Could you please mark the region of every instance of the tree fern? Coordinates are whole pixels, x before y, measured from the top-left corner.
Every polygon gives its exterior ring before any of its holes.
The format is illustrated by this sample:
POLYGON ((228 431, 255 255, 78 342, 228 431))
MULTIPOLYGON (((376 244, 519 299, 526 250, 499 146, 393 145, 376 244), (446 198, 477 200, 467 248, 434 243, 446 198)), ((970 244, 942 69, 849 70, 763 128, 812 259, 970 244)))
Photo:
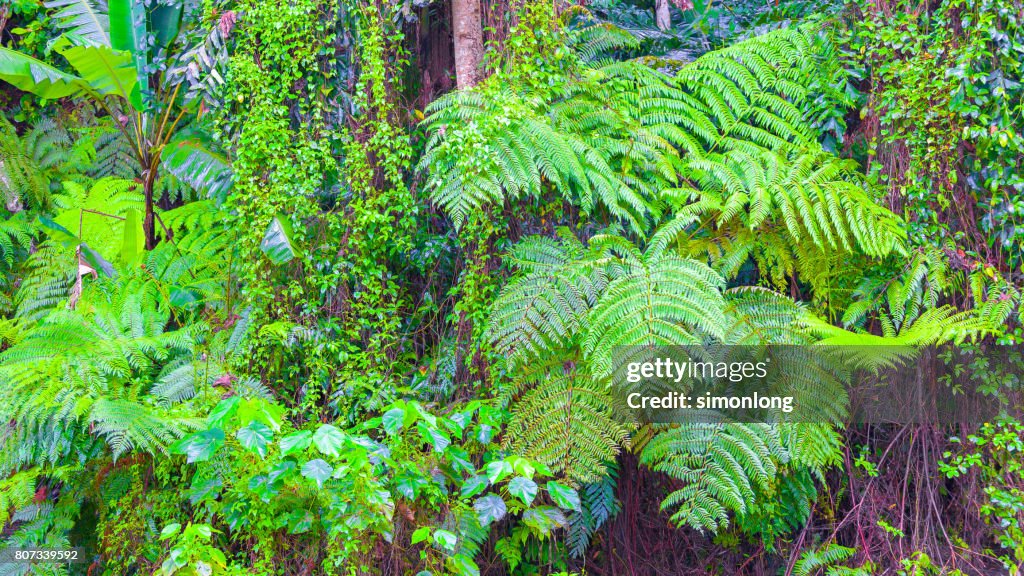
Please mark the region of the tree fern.
POLYGON ((504 287, 491 308, 491 318, 488 324, 489 336, 497 349, 508 357, 508 367, 513 370, 533 359, 568 348, 572 337, 584 332, 588 313, 607 283, 606 270, 596 262, 584 259, 585 247, 574 237, 562 229, 559 240, 534 237, 527 239, 513 247, 509 259, 522 273, 504 287))
MULTIPOLYGON (((421 166, 429 169, 427 184, 433 201, 445 209, 458 226, 473 209, 525 197, 538 197, 549 188, 580 206, 587 214, 602 208, 635 230, 646 230, 661 213, 659 190, 675 183, 678 139, 685 136, 672 124, 673 114, 657 104, 676 92, 660 73, 637 63, 612 63, 599 66, 581 63, 571 82, 518 93, 501 86, 506 79, 497 74, 476 90, 457 92, 439 99, 428 107, 426 124, 431 134, 421 166)), ((589 57, 606 45, 591 37, 580 36, 589 57)))
POLYGON ((694 423, 664 430, 653 437, 640 454, 641 461, 653 469, 666 473, 685 482, 683 487, 670 493, 662 503, 662 509, 673 511, 671 518, 677 525, 688 525, 700 531, 716 531, 728 525, 730 512, 746 513, 750 502, 755 500, 755 490, 767 491, 778 469, 778 461, 784 462, 789 458, 780 441, 777 429, 767 424, 708 424, 694 423))
POLYGON ((5 478, 0 478, 0 528, 6 527, 11 509, 19 509, 29 504, 34 498, 36 479, 38 475, 38 471, 19 472, 5 478))
POLYGON ((45 119, 23 139, 18 136, 13 126, 4 118, 0 117, 0 191, 8 211, 17 212, 26 207, 46 207, 49 201, 50 189, 50 176, 49 169, 62 160, 65 154, 63 150, 68 143, 66 132, 51 120, 45 119))
POLYGON ((16 421, 18 427, 30 428, 55 425, 72 434, 96 433, 105 437, 115 457, 133 448, 150 451, 159 450, 170 440, 179 436, 191 423, 183 414, 167 411, 146 398, 149 382, 160 362, 168 361, 173 355, 188 354, 194 344, 195 337, 190 329, 164 332, 170 313, 167 307, 159 304, 159 292, 149 279, 136 279, 123 284, 110 280, 107 285, 94 285, 84 293, 77 311, 58 310, 50 313, 35 326, 21 331, 12 345, 0 355, 0 379, 6 383, 0 390, 3 407, 0 411, 6 421, 16 421), (52 342, 62 342, 59 348, 53 348, 52 342))
POLYGON ((701 150, 711 152, 743 151, 753 155, 765 150, 784 151, 788 148, 804 148, 816 142, 819 134, 802 110, 813 112, 818 106, 816 100, 839 103, 846 98, 833 87, 830 74, 840 67, 835 53, 813 24, 769 32, 709 53, 681 68, 676 77, 676 83, 684 93, 675 107, 685 111, 685 128, 699 141, 701 150))
POLYGON ((597 482, 607 473, 606 463, 614 459, 621 446, 627 446, 631 419, 608 390, 583 371, 577 369, 570 360, 562 360, 531 368, 515 378, 515 383, 504 395, 514 401, 512 419, 507 430, 507 444, 515 453, 524 455, 545 464, 556 474, 563 475, 577 483, 597 482))
POLYGON ((594 373, 599 378, 610 376, 616 366, 622 365, 621 353, 640 347, 650 350, 664 346, 679 346, 699 343, 708 338, 721 339, 725 334, 722 322, 726 305, 722 292, 726 283, 717 273, 698 261, 684 259, 669 253, 650 251, 643 254, 636 252, 623 256, 621 275, 611 281, 589 315, 589 328, 582 344, 594 373))
POLYGON ((568 517, 569 526, 566 538, 566 544, 571 556, 577 558, 582 558, 590 544, 592 536, 599 530, 620 511, 620 504, 615 496, 615 488, 617 481, 617 473, 614 468, 609 467, 608 471, 600 480, 583 486, 579 491, 581 498, 580 510, 571 512, 568 517))

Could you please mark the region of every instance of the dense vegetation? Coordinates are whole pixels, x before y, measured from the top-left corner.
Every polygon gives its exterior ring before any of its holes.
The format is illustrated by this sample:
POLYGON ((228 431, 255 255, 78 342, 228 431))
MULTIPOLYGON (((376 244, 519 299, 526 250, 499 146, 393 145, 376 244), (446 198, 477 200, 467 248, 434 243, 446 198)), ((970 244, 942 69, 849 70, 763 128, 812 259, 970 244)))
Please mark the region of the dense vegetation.
MULTIPOLYGON (((608 387, 619 346, 677 344, 1013 344, 1020 341, 1024 222, 1024 8, 1019 0, 694 1, 288 0, 13 0, 0 7, 0 195, 0 547, 82 547, 87 557, 78 565, 0 563, 3 574, 307 575, 312 574, 1017 574, 1024 563, 1024 426, 1010 405, 1005 418, 978 426, 850 425, 838 394, 826 421, 655 426, 635 421, 608 387)), ((994 400, 1020 383, 1020 372, 991 370, 984 382, 994 400)))

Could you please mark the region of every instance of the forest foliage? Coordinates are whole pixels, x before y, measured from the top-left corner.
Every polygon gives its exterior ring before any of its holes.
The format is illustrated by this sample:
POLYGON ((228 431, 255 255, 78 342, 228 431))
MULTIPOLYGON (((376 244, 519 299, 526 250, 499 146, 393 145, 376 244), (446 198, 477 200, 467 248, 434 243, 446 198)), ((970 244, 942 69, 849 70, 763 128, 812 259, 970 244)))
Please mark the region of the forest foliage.
POLYGON ((13 0, 0 9, 0 343, 0 554, 27 547, 80 548, 84 562, 67 565, 0 562, 0 573, 154 575, 762 573, 811 575, 1019 573, 1024 561, 1024 469, 1020 407, 1007 404, 1022 371, 979 364, 979 389, 1005 408, 1002 419, 975 426, 850 424, 840 388, 811 363, 788 374, 823 398, 821 422, 649 424, 637 419, 610 388, 623 348, 698 345, 1015 345, 1024 337, 1020 300, 1024 259, 1024 8, 1018 0, 907 0, 732 2, 641 0, 479 2, 477 45, 466 53, 455 1, 293 0, 13 0), (480 56, 472 81, 457 80, 453 54, 480 56))

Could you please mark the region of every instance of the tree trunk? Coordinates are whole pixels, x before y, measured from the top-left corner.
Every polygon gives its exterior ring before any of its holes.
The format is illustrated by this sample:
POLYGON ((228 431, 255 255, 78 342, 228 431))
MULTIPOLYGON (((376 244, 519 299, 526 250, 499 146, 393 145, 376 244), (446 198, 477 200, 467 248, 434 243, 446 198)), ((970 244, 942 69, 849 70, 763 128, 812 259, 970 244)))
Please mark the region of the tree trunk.
POLYGON ((660 31, 667 31, 671 26, 671 16, 669 8, 669 0, 655 0, 655 8, 656 24, 660 31))
POLYGON ((452 0, 453 38, 457 88, 464 89, 472 87, 478 82, 480 73, 479 69, 483 54, 483 35, 480 0, 452 0))
POLYGON ((143 176, 143 181, 145 200, 145 215, 143 223, 143 228, 145 239, 145 248, 147 251, 155 248, 157 243, 155 231, 154 198, 154 180, 147 171, 143 176))

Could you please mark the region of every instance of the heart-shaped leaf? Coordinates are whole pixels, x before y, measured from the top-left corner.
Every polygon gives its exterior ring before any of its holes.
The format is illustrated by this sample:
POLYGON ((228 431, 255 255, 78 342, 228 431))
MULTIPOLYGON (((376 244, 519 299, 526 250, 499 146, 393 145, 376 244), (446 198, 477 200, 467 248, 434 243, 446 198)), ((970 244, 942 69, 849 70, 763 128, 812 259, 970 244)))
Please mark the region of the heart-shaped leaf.
POLYGON ((392 436, 402 429, 405 411, 401 408, 394 408, 384 413, 382 419, 382 423, 385 431, 388 435, 392 436))
POLYGON ((280 440, 280 447, 282 456, 286 456, 297 452, 301 452, 310 446, 312 439, 312 432, 304 430, 287 435, 280 440))
POLYGON ((483 492, 488 487, 488 480, 486 476, 480 475, 472 477, 465 481, 461 489, 461 496, 464 498, 470 498, 483 492))
POLYGON ((223 445, 225 437, 223 430, 219 428, 213 428, 192 434, 175 443, 171 448, 172 453, 183 454, 187 455, 187 463, 192 463, 206 461, 223 445))
POLYGON ((442 548, 451 552, 455 550, 458 538, 455 534, 449 531, 441 529, 433 531, 433 542, 442 548))
POLYGON ((323 483, 333 474, 333 468, 325 461, 321 459, 317 459, 307 462, 301 469, 301 476, 315 480, 318 486, 322 489, 323 483))
POLYGON ((492 484, 496 484, 513 473, 512 465, 504 460, 498 460, 489 463, 485 468, 485 473, 492 484))
POLYGON ((424 441, 431 444, 435 452, 439 453, 443 453, 446 448, 450 445, 450 440, 444 432, 425 422, 420 422, 417 427, 424 441))
POLYGON ((517 476, 510 481, 508 487, 509 493, 518 498, 528 506, 532 503, 536 496, 538 490, 538 486, 534 481, 522 476, 517 476))
POLYGON ((488 495, 477 499, 474 503, 474 508, 476 511, 481 525, 485 527, 494 522, 501 520, 507 512, 507 508, 505 502, 500 496, 494 495, 488 495))
POLYGON ((313 436, 312 441, 321 453, 328 456, 338 456, 340 449, 344 442, 345 437, 343 432, 333 425, 328 424, 324 424, 317 430, 313 436))
POLYGON ((267 426, 258 421, 254 421, 249 423, 246 427, 239 429, 236 433, 236 437, 244 448, 255 451, 262 457, 266 456, 268 443, 273 439, 273 431, 267 426))
POLYGON ((555 504, 562 508, 576 511, 580 511, 581 502, 580 497, 576 490, 561 484, 555 481, 549 481, 546 486, 550 496, 555 504))

